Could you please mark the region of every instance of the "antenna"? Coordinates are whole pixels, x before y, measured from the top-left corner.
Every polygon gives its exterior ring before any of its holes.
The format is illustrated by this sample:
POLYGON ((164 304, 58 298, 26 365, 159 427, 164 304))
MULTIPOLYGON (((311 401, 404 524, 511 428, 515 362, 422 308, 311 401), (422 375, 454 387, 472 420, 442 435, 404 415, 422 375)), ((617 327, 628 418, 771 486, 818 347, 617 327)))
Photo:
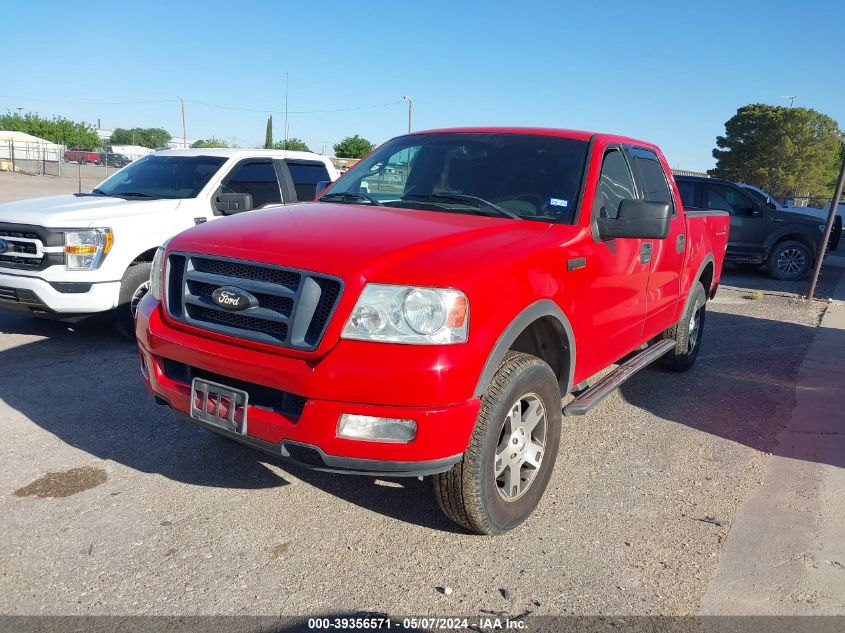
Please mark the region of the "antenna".
POLYGON ((798 97, 797 95, 793 95, 791 96, 783 96, 780 98, 786 99, 790 101, 790 108, 792 108, 794 103, 794 102, 798 97))
POLYGON ((285 76, 285 111, 284 134, 284 148, 285 152, 282 156, 286 156, 286 152, 288 143, 288 95, 289 75, 286 71, 285 76))

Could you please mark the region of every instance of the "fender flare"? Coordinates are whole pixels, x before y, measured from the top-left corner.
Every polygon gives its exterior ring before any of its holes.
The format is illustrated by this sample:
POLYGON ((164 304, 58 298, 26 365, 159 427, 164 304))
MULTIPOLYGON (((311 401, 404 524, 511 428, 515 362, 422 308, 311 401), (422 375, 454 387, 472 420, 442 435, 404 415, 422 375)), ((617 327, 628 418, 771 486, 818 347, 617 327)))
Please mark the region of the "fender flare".
POLYGON ((818 256, 821 236, 817 237, 809 228, 801 224, 788 224, 769 235, 764 243, 765 253, 764 258, 768 259, 775 245, 784 238, 790 235, 800 235, 807 238, 813 244, 812 253, 813 259, 818 256))
POLYGON ((572 327, 568 319, 558 305, 550 299, 543 299, 535 302, 524 309, 512 320, 499 337, 489 355, 477 383, 474 393, 475 397, 481 397, 486 390, 510 347, 521 333, 536 320, 546 317, 550 317, 557 321, 563 330, 569 343, 569 359, 567 375, 560 377, 561 394, 566 395, 571 390, 575 366, 575 341, 572 327))
MULTIPOLYGON (((688 289, 682 312, 680 313, 679 320, 686 312, 691 296, 691 291, 693 284, 698 282, 708 264, 712 264, 714 267, 714 278, 715 276, 715 258, 712 253, 708 253, 704 258, 698 269, 696 274, 692 279, 688 289)), ((706 300, 709 300, 712 292, 712 283, 710 288, 705 288, 705 294, 706 300)))

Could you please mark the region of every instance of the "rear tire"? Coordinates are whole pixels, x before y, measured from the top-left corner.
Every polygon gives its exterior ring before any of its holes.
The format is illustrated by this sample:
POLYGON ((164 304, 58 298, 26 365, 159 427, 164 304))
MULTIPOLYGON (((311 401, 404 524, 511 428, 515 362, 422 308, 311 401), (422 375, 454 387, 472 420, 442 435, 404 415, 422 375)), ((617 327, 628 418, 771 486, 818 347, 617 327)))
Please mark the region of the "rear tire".
POLYGON ((434 492, 439 505, 448 518, 468 530, 479 534, 496 535, 512 529, 527 519, 539 502, 548 484, 557 455, 560 436, 562 410, 559 383, 552 369, 540 359, 528 354, 509 351, 481 400, 481 407, 466 451, 461 461, 449 471, 433 476, 434 492))
POLYGON ((691 289, 689 298, 684 313, 678 323, 663 332, 662 338, 676 341, 676 347, 659 359, 659 363, 662 367, 678 372, 688 371, 694 364, 699 352, 704 331, 707 295, 701 282, 696 282, 691 289))
POLYGON ((811 250, 804 243, 793 240, 787 240, 774 245, 767 261, 767 266, 769 273, 773 278, 786 281, 799 280, 808 275, 813 265, 813 258, 811 250))
POLYGON ((129 267, 125 273, 121 282, 120 292, 115 324, 119 332, 128 338, 134 339, 135 316, 138 305, 149 289, 149 282, 151 267, 151 262, 139 262, 129 267))

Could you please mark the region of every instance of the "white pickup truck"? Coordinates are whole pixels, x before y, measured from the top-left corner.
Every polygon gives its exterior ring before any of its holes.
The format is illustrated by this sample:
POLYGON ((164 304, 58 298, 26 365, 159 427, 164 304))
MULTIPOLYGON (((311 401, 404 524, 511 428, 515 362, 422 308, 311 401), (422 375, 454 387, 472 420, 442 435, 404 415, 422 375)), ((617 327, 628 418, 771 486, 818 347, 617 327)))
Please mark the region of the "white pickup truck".
POLYGON ((116 323, 126 332, 131 332, 135 309, 149 287, 149 270, 156 249, 172 236, 192 226, 229 215, 263 207, 312 201, 319 183, 337 180, 338 174, 328 157, 306 152, 268 150, 198 149, 160 151, 142 158, 121 169, 90 192, 42 198, 0 204, 0 309, 21 311, 36 316, 75 320, 97 313, 115 310, 116 323))

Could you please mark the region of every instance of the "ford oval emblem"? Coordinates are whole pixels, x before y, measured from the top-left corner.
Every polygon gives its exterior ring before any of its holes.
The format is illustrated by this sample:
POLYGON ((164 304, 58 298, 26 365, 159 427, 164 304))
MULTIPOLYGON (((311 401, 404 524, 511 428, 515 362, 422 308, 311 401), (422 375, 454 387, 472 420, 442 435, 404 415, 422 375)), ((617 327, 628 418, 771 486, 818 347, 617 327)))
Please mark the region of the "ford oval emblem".
POLYGON ((9 243, 4 240, 0 239, 0 254, 5 253, 8 249, 9 251, 9 243))
POLYGON ((211 296, 213 301, 220 307, 226 310, 233 311, 239 311, 259 305, 256 297, 248 292, 233 286, 224 286, 216 289, 211 296))

